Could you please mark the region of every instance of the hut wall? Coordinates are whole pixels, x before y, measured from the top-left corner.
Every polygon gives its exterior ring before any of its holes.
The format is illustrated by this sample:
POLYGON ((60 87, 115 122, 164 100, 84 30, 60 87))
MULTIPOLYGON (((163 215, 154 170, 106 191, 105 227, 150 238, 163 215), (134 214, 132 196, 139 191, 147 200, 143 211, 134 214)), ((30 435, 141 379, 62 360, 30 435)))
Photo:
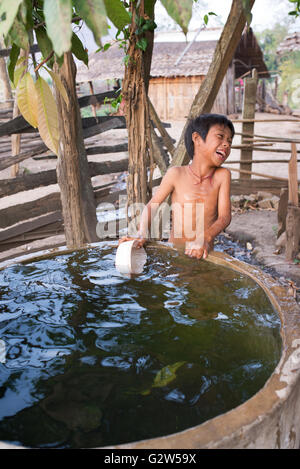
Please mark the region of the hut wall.
POLYGON ((194 99, 205 76, 188 76, 186 77, 163 77, 151 78, 149 86, 149 96, 158 115, 161 120, 182 120, 187 118, 194 99))
MULTIPOLYGON (((161 120, 184 120, 188 115, 194 99, 199 90, 201 84, 205 77, 203 75, 199 76, 177 77, 163 77, 151 78, 149 86, 149 96, 156 111, 161 120)), ((230 67, 224 79, 217 96, 211 112, 223 114, 227 115, 235 113, 234 80, 234 67, 230 67)))

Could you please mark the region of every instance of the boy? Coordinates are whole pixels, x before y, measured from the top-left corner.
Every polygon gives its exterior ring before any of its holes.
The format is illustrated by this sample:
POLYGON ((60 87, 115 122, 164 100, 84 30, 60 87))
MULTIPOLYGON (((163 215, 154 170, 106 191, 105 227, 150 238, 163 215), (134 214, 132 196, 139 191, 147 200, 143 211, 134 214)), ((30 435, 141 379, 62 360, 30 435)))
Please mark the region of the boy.
MULTIPOLYGON (((231 220, 230 185, 231 176, 230 171, 220 167, 229 156, 235 131, 232 122, 223 115, 213 114, 204 114, 190 121, 185 134, 185 143, 187 151, 192 160, 189 165, 169 168, 155 194, 146 206, 142 213, 138 235, 137 246, 140 247, 146 242, 149 228, 153 214, 161 203, 171 194, 173 223, 169 240, 176 247, 185 246, 185 254, 199 259, 207 257, 209 251, 213 249, 214 238, 228 226, 231 220), (184 229, 186 224, 182 221, 189 221, 190 229, 184 229)), ((134 238, 125 237, 120 242, 134 238)))

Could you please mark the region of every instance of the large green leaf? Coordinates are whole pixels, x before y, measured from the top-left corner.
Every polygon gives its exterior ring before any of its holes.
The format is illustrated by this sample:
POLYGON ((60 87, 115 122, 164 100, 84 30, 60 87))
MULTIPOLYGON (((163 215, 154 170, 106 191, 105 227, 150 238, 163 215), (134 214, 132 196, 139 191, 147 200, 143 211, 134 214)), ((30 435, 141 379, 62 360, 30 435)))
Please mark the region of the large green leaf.
POLYGON ((4 35, 5 36, 7 35, 9 31, 12 26, 16 16, 18 12, 19 7, 22 2, 22 0, 1 0, 0 3, 0 36, 4 35))
POLYGON ((44 11, 47 33, 52 42, 54 51, 59 57, 71 49, 71 44, 72 30, 71 26, 72 12, 72 5, 71 0, 44 0, 44 11))
POLYGON ((103 0, 73 0, 76 11, 86 24, 91 30, 94 36, 95 42, 101 47, 101 36, 106 35, 108 31, 108 27, 106 17, 106 12, 103 0))
POLYGON ((88 67, 88 54, 81 41, 75 33, 73 33, 72 38, 72 47, 71 49, 72 53, 76 56, 78 60, 82 60, 88 67))
MULTIPOLYGON (((50 55, 53 50, 53 46, 51 41, 48 36, 46 30, 43 26, 41 26, 35 30, 36 37, 38 45, 43 57, 43 59, 46 59, 50 55)), ((48 63, 47 63, 47 65, 52 65, 48 63)), ((53 63, 53 58, 52 61, 53 63)))
POLYGON ((14 20, 13 24, 9 32, 9 35, 12 43, 14 43, 19 47, 25 50, 29 47, 29 40, 27 31, 25 26, 18 16, 19 15, 17 15, 14 20))
POLYGON ((112 22, 116 27, 118 30, 122 30, 126 25, 130 24, 131 20, 130 16, 128 12, 125 8, 121 0, 104 0, 107 15, 112 22))
POLYGON ((192 9, 194 0, 161 0, 161 2, 167 11, 169 15, 181 28, 185 35, 187 34, 188 30, 188 26, 192 16, 192 9))
POLYGON ((14 82, 14 74, 17 61, 19 56, 20 50, 20 49, 16 44, 12 44, 11 50, 7 66, 9 77, 12 83, 14 82))

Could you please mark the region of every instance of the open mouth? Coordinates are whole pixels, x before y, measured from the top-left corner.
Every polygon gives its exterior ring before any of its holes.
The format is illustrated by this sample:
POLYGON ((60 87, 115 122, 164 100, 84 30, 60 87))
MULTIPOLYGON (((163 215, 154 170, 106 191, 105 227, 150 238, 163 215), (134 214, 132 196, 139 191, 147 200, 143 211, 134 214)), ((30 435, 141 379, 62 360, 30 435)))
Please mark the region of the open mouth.
POLYGON ((225 160, 227 156, 225 151, 219 150, 216 151, 217 155, 222 159, 223 162, 225 160))

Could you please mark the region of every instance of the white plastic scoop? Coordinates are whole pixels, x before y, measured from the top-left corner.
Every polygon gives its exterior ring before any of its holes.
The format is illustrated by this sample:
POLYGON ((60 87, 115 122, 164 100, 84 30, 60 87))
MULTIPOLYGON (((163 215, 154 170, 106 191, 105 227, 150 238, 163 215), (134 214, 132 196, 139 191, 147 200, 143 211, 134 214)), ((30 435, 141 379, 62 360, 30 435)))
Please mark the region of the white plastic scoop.
POLYGON ((145 264, 147 259, 147 255, 145 249, 142 247, 138 248, 136 247, 138 240, 132 240, 124 242, 119 245, 116 253, 115 264, 116 268, 120 273, 127 274, 138 274, 142 273, 145 264))

